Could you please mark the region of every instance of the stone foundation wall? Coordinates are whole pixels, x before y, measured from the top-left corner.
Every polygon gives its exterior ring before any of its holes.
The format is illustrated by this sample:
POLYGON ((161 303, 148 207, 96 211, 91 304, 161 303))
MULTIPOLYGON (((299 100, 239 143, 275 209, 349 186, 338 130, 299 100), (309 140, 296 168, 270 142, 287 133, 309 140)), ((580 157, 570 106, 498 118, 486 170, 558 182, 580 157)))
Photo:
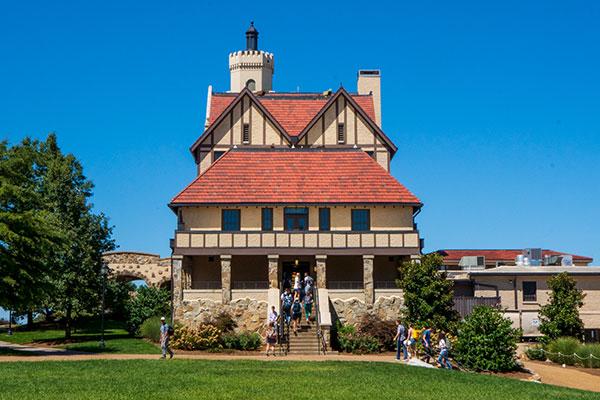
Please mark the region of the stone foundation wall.
POLYGON ((392 321, 399 317, 401 313, 403 305, 403 299, 399 296, 382 297, 382 296, 377 298, 372 307, 370 307, 363 301, 357 298, 351 298, 346 300, 338 299, 331 299, 331 305, 335 314, 331 317, 334 321, 338 320, 343 323, 357 324, 365 313, 369 313, 377 315, 380 319, 392 321))
POLYGON ((188 300, 184 300, 179 307, 176 307, 175 314, 175 322, 190 326, 194 326, 208 322, 222 311, 229 313, 238 325, 237 330, 244 330, 258 332, 262 333, 266 326, 267 302, 246 298, 232 301, 228 304, 206 299, 188 300))

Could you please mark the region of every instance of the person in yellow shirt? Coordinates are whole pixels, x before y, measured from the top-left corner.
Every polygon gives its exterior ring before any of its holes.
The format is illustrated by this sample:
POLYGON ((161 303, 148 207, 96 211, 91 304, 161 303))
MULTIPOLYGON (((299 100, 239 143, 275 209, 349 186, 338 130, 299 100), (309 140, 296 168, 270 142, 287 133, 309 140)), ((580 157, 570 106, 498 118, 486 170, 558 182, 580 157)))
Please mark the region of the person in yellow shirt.
POLYGON ((411 357, 417 357, 417 343, 419 339, 421 334, 421 330, 413 326, 412 326, 410 330, 410 349, 411 357))

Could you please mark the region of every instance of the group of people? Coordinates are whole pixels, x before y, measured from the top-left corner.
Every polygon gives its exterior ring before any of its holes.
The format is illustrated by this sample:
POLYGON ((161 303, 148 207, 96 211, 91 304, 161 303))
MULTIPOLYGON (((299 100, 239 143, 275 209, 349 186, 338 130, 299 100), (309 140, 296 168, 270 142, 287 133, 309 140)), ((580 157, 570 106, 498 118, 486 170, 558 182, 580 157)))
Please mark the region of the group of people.
MULTIPOLYGON (((409 324, 408 330, 401 321, 396 321, 397 327, 396 334, 394 338, 397 346, 396 355, 396 360, 400 360, 401 352, 404 361, 408 361, 409 359, 418 357, 417 343, 419 342, 423 345, 424 353, 420 360, 429 363, 435 356, 434 349, 432 343, 432 334, 435 333, 434 329, 427 327, 419 329, 409 324)), ((442 368, 452 369, 452 365, 449 359, 449 342, 444 332, 439 332, 438 337, 438 347, 439 354, 437 358, 438 365, 442 368)))
POLYGON ((307 273, 305 273, 303 279, 298 271, 292 275, 292 285, 287 286, 281 296, 281 307, 285 323, 292 326, 293 333, 297 335, 298 327, 303 316, 307 324, 311 324, 314 296, 314 279, 307 273))

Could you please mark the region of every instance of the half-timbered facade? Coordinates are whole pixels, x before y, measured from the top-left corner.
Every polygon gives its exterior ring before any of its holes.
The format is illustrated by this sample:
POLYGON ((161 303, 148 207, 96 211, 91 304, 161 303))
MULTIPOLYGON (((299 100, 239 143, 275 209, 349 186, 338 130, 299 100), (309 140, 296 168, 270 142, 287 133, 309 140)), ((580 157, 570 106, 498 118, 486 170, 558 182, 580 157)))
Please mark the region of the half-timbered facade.
POLYGON ((274 56, 257 49, 257 32, 251 27, 247 49, 230 55, 231 90, 222 94, 209 87, 205 129, 190 148, 197 167, 197 177, 169 202, 178 222, 172 242, 175 316, 181 323, 199 322, 215 309, 230 309, 244 327, 254 328, 264 321, 268 306, 277 305, 283 283, 292 272, 310 273, 316 279, 322 323, 326 325, 336 318, 351 319, 368 309, 387 315, 397 313, 401 303, 401 294, 394 283, 400 262, 420 256, 422 244, 413 219, 422 207, 420 200, 390 174, 390 162, 398 149, 381 128, 380 73, 374 70, 359 71, 356 93, 341 89, 319 93, 284 93, 271 91, 274 56))

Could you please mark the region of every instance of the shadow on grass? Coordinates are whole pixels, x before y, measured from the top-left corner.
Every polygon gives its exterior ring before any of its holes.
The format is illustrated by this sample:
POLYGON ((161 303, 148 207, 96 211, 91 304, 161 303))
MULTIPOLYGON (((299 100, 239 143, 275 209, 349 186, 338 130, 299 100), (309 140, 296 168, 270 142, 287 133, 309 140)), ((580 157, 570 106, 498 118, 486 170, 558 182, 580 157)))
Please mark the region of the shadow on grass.
MULTIPOLYGON (((102 336, 99 332, 91 335, 81 335, 77 334, 69 339, 63 338, 50 337, 46 338, 39 338, 33 339, 31 343, 43 343, 55 345, 69 344, 74 343, 86 342, 95 341, 99 342, 102 336)), ((107 340, 119 339, 136 338, 128 334, 117 334, 105 333, 104 337, 106 341, 107 340)))

